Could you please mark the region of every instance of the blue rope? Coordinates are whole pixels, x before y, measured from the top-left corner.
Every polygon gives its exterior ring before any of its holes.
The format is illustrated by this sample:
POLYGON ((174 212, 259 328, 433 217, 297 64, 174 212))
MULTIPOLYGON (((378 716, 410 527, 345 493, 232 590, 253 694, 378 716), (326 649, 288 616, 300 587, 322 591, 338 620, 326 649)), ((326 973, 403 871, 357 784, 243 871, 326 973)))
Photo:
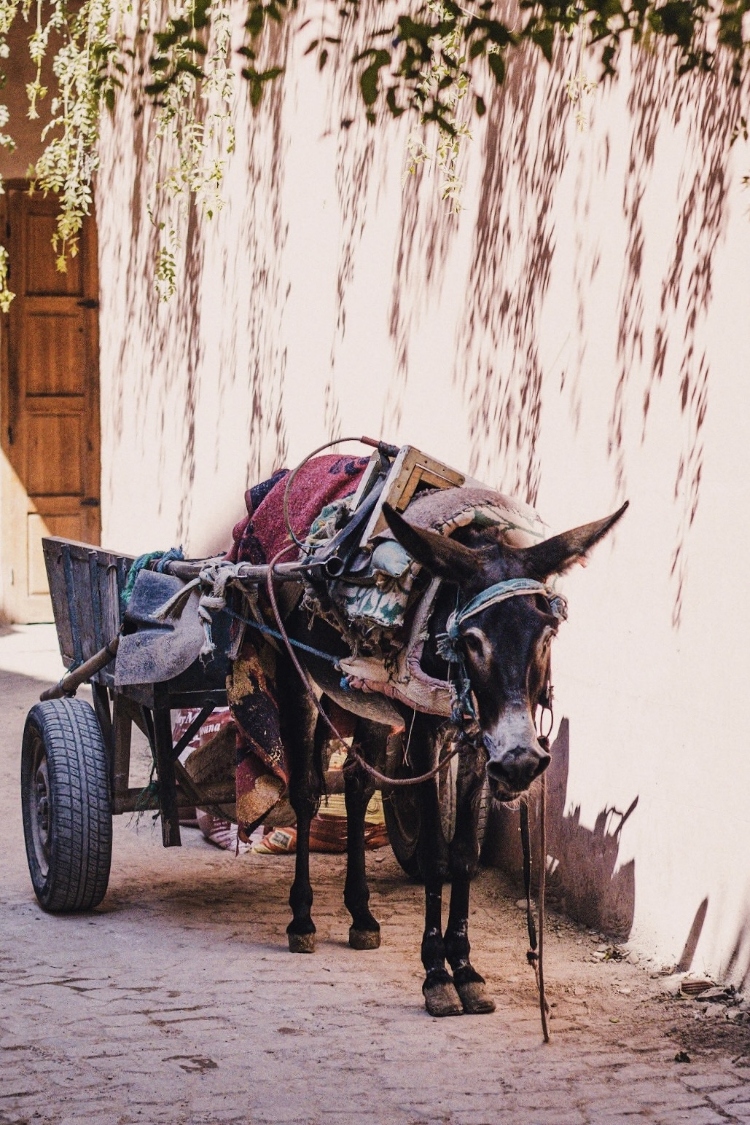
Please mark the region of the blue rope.
MULTIPOLYGON (((281 633, 252 619, 245 618, 225 606, 222 611, 232 618, 249 626, 284 643, 284 639, 281 633)), ((329 654, 298 641, 292 638, 288 638, 290 644, 299 649, 327 661, 339 669, 339 659, 329 654)))
POLYGON ((125 585, 121 594, 121 600, 123 608, 127 608, 132 596, 135 583, 139 572, 150 564, 156 561, 156 566, 151 568, 163 573, 168 562, 184 560, 182 546, 164 551, 155 551, 146 553, 136 558, 128 573, 125 585))

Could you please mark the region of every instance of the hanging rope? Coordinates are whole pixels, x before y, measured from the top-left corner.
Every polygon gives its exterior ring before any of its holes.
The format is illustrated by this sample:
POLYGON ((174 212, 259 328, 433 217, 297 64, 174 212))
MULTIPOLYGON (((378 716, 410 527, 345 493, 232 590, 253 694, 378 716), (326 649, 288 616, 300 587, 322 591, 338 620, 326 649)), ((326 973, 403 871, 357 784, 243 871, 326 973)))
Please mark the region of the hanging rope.
MULTIPOLYGON (((538 991, 543 1038, 545 1043, 550 1043, 548 1023, 549 1007, 545 992, 543 952, 544 948, 546 873, 546 772, 541 775, 540 784, 539 823, 540 849, 541 854, 538 887, 538 929, 534 920, 531 896, 531 880, 532 868, 528 804, 528 793, 522 800, 520 810, 520 822, 523 859, 523 872, 526 903, 526 916, 529 945, 527 961, 533 967, 538 991)), ((544 751, 549 752, 549 738, 541 734, 538 740, 544 751)))
POLYGON ((122 607, 126 609, 130 601, 138 574, 144 568, 149 568, 161 572, 166 572, 169 564, 174 561, 184 561, 184 554, 181 546, 164 551, 153 551, 142 555, 135 559, 128 572, 126 581, 121 594, 122 607))

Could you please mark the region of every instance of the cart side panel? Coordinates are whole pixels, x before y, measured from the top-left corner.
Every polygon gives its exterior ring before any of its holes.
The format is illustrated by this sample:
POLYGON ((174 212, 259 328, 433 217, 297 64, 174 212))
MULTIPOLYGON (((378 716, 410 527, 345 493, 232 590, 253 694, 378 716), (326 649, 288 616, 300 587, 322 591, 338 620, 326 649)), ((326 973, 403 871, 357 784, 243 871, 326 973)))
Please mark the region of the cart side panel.
POLYGON ((89 551, 71 548, 71 555, 73 571, 74 618, 78 624, 81 646, 81 658, 86 661, 97 652, 97 638, 92 599, 91 578, 88 555, 89 551))
POLYGON ((69 569, 69 562, 64 555, 64 541, 59 539, 43 538, 42 543, 59 645, 63 663, 66 668, 70 668, 75 662, 74 645, 66 573, 69 569))
MULTIPOLYGON (((69 668, 92 656, 118 633, 121 622, 120 596, 134 556, 122 555, 90 545, 55 537, 46 537, 42 542, 61 654, 64 665, 69 668)), ((112 679, 111 670, 105 669, 94 678, 109 687, 112 679)))

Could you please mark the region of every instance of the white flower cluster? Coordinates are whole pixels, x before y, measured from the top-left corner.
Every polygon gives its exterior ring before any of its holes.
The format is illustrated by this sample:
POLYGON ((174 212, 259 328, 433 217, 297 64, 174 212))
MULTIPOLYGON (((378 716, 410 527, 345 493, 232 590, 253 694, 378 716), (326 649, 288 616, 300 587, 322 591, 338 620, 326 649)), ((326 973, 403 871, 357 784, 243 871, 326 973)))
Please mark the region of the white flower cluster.
MULTIPOLYGON (((211 7, 211 21, 205 55, 196 55, 189 45, 179 45, 173 50, 172 61, 177 69, 182 59, 203 72, 199 78, 193 69, 180 70, 161 97, 157 112, 155 135, 149 148, 149 159, 155 167, 167 166, 166 172, 159 177, 149 202, 149 215, 159 232, 155 284, 160 297, 167 301, 176 291, 177 255, 182 243, 189 205, 194 203, 204 218, 211 218, 223 207, 222 188, 226 156, 234 151, 235 141, 232 107, 235 89, 235 74, 230 68, 232 27, 229 0, 214 0, 211 7)), ((196 8, 196 0, 188 0, 172 10, 171 20, 192 23, 196 8)))
MULTIPOLYGON (((407 139, 407 164, 403 179, 415 174, 419 165, 433 163, 440 177, 441 199, 448 201, 451 213, 458 213, 461 209, 461 196, 463 185, 458 172, 458 163, 462 144, 472 137, 467 119, 461 117, 462 101, 470 86, 469 77, 462 71, 467 58, 459 53, 462 47, 462 26, 457 22, 454 32, 444 37, 436 36, 430 43, 433 53, 431 62, 419 84, 419 89, 426 99, 440 90, 441 83, 449 73, 446 57, 454 61, 450 74, 457 73, 457 77, 444 96, 445 114, 453 129, 452 133, 434 123, 421 122, 419 127, 412 130, 407 139), (425 134, 430 125, 437 131, 434 150, 425 143, 425 134)), ((440 0, 428 0, 427 7, 441 21, 449 15, 440 0)))

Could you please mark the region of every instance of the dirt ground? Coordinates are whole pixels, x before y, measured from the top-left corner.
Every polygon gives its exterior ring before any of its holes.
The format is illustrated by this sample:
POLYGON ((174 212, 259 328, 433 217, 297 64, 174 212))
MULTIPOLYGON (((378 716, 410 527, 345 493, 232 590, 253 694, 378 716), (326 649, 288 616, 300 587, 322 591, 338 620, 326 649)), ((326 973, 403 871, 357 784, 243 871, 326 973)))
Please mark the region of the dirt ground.
POLYGON ((287 897, 293 858, 229 854, 214 849, 193 830, 183 830, 183 849, 162 850, 157 823, 117 817, 110 890, 93 915, 45 916, 33 897, 24 854, 18 787, 20 741, 26 712, 55 673, 53 633, 46 627, 29 627, 0 635, 0 696, 3 720, 0 738, 0 1124, 63 1125, 265 1123, 505 1125, 616 1125, 641 1121, 698 1125, 750 1120, 750 1013, 742 1004, 671 998, 672 978, 654 975, 654 967, 614 958, 606 940, 553 915, 549 924, 546 966, 553 1043, 542 1045, 532 971, 525 965, 524 913, 515 905, 518 894, 493 870, 484 870, 474 886, 472 920, 473 961, 492 984, 499 1007, 494 1015, 432 1020, 422 1006, 420 986, 421 889, 406 881, 388 848, 368 854, 374 909, 383 926, 383 945, 376 952, 354 952, 346 945, 348 920, 342 904, 343 864, 341 857, 313 857, 318 952, 312 957, 286 952, 287 897))

